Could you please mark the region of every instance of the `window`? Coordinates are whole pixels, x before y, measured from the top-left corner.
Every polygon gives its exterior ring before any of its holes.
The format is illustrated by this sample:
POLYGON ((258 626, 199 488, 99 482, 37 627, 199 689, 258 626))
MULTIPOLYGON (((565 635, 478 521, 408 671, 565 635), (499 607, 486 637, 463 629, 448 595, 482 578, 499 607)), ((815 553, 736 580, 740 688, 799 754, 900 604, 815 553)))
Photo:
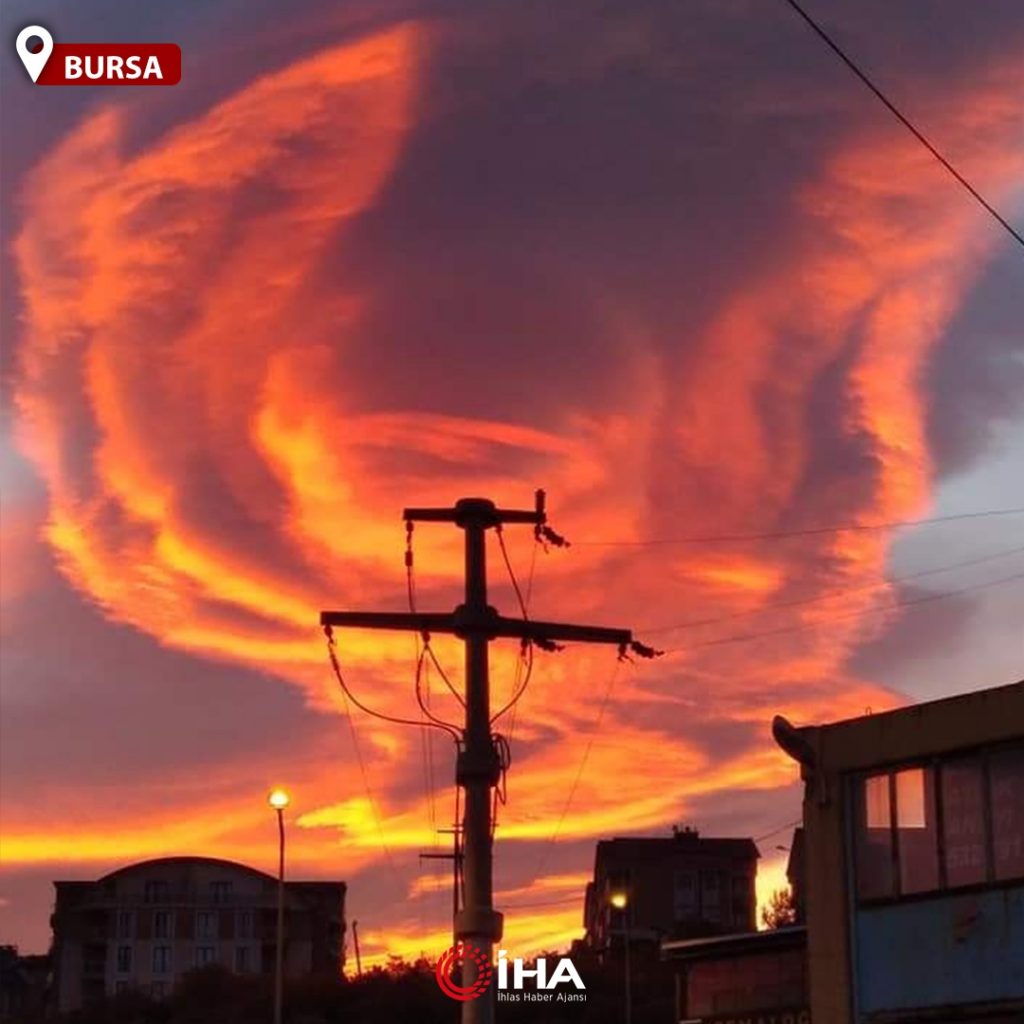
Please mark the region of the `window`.
POLYGON ((859 780, 855 802, 855 856, 859 896, 865 900, 935 890, 939 883, 938 840, 934 769, 929 766, 915 766, 893 772, 868 775, 859 780))
POLYGON ((155 938, 162 939, 166 939, 172 937, 172 914, 168 911, 156 911, 153 916, 153 934, 155 938))
POLYGON ((981 758, 974 757, 947 762, 941 768, 943 815, 943 835, 947 883, 950 887, 985 882, 987 868, 985 846, 984 803, 984 781, 981 758))
POLYGON ((934 788, 934 771, 930 768, 911 768, 895 773, 896 815, 896 840, 898 849, 901 893, 909 894, 937 889, 939 880, 937 830, 934 788))
POLYGON ((239 910, 236 916, 236 936, 239 938, 248 938, 252 937, 252 915, 250 911, 246 910, 239 910))
POLYGON ((933 762, 855 777, 852 790, 852 817, 857 896, 865 900, 898 897, 1024 877, 1024 746, 1017 745, 969 755, 948 756, 933 762))
MULTIPOLYGON (((607 915, 607 927, 613 931, 620 931, 630 926, 633 918, 633 894, 629 869, 610 872, 607 876, 604 885, 604 902, 607 915), (624 906, 616 906, 612 898, 618 894, 625 894, 626 902, 624 906)), ((263 929, 263 935, 270 934, 268 927, 263 929)))
POLYGON ((153 946, 152 971, 156 974, 161 974, 170 972, 171 968, 171 947, 165 945, 153 946))
POLYGON ((244 946, 240 946, 235 948, 235 971, 239 973, 246 973, 249 969, 249 948, 244 946))
POLYGON ((118 915, 117 933, 119 938, 126 938, 130 939, 135 937, 134 932, 134 913, 129 910, 121 910, 118 915))
POLYGON ((891 826, 890 787, 888 774, 868 776, 864 781, 864 793, 866 826, 868 830, 881 829, 888 830, 891 826))
POLYGON ((731 880, 732 890, 732 913, 735 921, 742 921, 749 914, 753 907, 753 902, 751 898, 750 880, 744 875, 733 875, 731 880))
POLYGON ((144 901, 147 903, 152 903, 167 902, 169 894, 169 888, 168 883, 164 880, 147 880, 144 885, 144 901))
POLYGON ((721 889, 719 873, 714 871, 702 871, 700 875, 701 883, 701 906, 702 916, 705 920, 715 922, 721 920, 721 889))
POLYGON ((117 971, 120 973, 127 973, 131 971, 132 967, 132 947, 129 945, 120 945, 117 950, 117 971))
POLYGON ((195 967, 202 967, 211 964, 215 961, 215 948, 212 946, 197 946, 195 950, 195 967))
POLYGON ((226 903, 230 901, 232 890, 232 883, 229 881, 212 881, 210 885, 211 902, 218 904, 226 903))
POLYGON ((888 774, 864 776, 855 790, 855 860, 859 895, 866 899, 892 895, 894 883, 892 852, 893 848, 890 791, 890 778, 888 774))
POLYGON ((202 939, 215 938, 217 935, 217 914, 212 911, 198 911, 196 917, 196 937, 202 939))
POLYGON ((994 876, 998 880, 1024 877, 1024 747, 995 752, 989 760, 993 845, 994 876))
POLYGON ((697 917, 697 896, 694 876, 692 872, 683 872, 677 871, 674 876, 674 916, 677 921, 686 921, 697 917))
POLYGON ((89 943, 83 947, 83 974, 90 975, 104 975, 106 971, 107 949, 106 945, 101 943, 89 943))

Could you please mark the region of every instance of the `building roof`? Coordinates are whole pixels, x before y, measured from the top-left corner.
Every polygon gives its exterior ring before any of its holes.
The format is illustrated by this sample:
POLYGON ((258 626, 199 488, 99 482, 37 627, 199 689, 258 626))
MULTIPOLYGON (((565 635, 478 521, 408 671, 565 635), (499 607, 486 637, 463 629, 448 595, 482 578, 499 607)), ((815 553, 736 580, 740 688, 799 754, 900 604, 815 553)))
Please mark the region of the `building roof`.
POLYGON ((183 855, 151 859, 138 862, 116 869, 101 878, 97 881, 105 881, 121 875, 141 870, 147 870, 168 867, 194 865, 209 865, 252 874, 276 883, 277 879, 271 874, 241 863, 225 859, 202 856, 192 856, 183 855))
MULTIPOLYGON (((193 866, 214 866, 234 872, 240 872, 255 876, 264 881, 277 884, 276 876, 242 863, 225 859, 203 856, 178 855, 151 859, 132 863, 118 868, 94 880, 55 881, 54 885, 65 886, 89 886, 113 880, 121 876, 137 872, 158 872, 162 869, 193 866)), ((345 882, 326 880, 296 880, 286 879, 286 885, 290 888, 320 886, 345 886, 345 882)))
POLYGON ((745 953, 760 953, 775 952, 785 948, 798 948, 804 946, 807 940, 807 926, 795 925, 770 930, 679 940, 662 941, 661 946, 662 959, 691 960, 717 959, 745 953))
POLYGON ((685 853, 691 853, 729 859, 757 859, 759 855, 756 845, 751 838, 721 837, 701 837, 697 831, 679 831, 671 837, 621 837, 598 841, 596 849, 596 864, 607 860, 623 862, 641 860, 654 860, 685 853))
POLYGON ((964 749, 1024 738, 1024 685, 1023 681, 819 726, 795 727, 781 716, 776 716, 772 726, 773 734, 781 747, 808 770, 820 767, 835 771, 872 767, 964 749))

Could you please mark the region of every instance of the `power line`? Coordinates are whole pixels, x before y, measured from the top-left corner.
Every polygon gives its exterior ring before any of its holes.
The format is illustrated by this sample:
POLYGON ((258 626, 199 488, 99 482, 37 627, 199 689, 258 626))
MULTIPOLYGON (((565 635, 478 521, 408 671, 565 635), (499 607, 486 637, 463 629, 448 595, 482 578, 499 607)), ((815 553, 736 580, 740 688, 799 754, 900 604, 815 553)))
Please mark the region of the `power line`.
POLYGON ((550 853, 558 839, 563 825, 571 806, 583 774, 599 729, 610 700, 611 695, 621 667, 622 661, 617 661, 606 686, 598 712, 589 730, 590 734, 581 760, 558 820, 554 829, 542 849, 534 875, 541 876, 550 853))
MULTIPOLYGON (((427 725, 431 722, 457 735, 457 728, 452 724, 434 715, 429 706, 429 702, 424 700, 423 688, 421 684, 429 666, 425 659, 430 652, 429 645, 424 645, 420 654, 416 667, 414 690, 418 705, 427 720, 421 724, 427 725)), ((426 696, 429 698, 429 691, 426 696)))
POLYGON ((879 531, 891 529, 925 526, 956 521, 1018 515, 1024 514, 1024 506, 1003 509, 987 510, 910 520, 898 520, 869 524, 846 524, 753 533, 699 535, 671 538, 655 538, 634 540, 576 541, 576 546, 603 547, 637 547, 682 544, 736 543, 751 541, 775 540, 834 533, 879 531))
POLYGON ((530 566, 525 591, 525 605, 528 611, 531 602, 538 552, 541 548, 541 543, 537 542, 532 547, 530 566))
MULTIPOLYGON (((757 639, 779 634, 817 628, 837 619, 854 618, 899 608, 913 606, 956 596, 965 593, 1006 584, 1024 578, 1024 572, 938 594, 934 594, 840 616, 834 616, 812 623, 804 623, 763 632, 726 637, 691 645, 676 651, 684 651, 696 648, 757 639)), ((618 662, 604 693, 598 713, 591 728, 587 745, 555 828, 542 849, 535 875, 540 875, 546 865, 549 853, 557 841, 585 769, 596 735, 608 706, 619 667, 618 662)), ((801 822, 796 820, 755 838, 755 844, 801 822)))
MULTIPOLYGON (((533 645, 528 641, 523 641, 513 683, 512 695, 508 702, 496 713, 491 718, 492 725, 508 711, 515 708, 528 686, 533 671, 533 645)), ((506 546, 502 529, 499 523, 495 530, 508 577, 518 602, 524 623, 529 621, 528 602, 519 584, 506 546)), ((530 584, 531 588, 535 561, 531 561, 530 584)), ((538 546, 539 542, 534 544, 534 557, 538 546)))
POLYGON ((883 104, 914 136, 966 191, 1001 225, 1017 243, 1024 247, 1024 236, 1013 227, 894 104, 870 78, 796 0, 784 0, 788 4, 883 104))
MULTIPOLYGON (((437 845, 437 827, 433 748, 433 734, 425 725, 420 729, 423 760, 423 775, 428 807, 429 820, 433 842, 437 845)), ((420 648, 420 637, 414 633, 415 669, 416 675, 415 688, 417 700, 424 718, 431 718, 429 665, 424 673, 423 655, 420 648), (423 676, 423 689, 421 693, 421 672, 423 676)), ((406 546, 404 560, 406 571, 407 593, 408 605, 410 613, 416 613, 416 595, 414 571, 413 535, 414 527, 413 521, 406 521, 406 546)))
POLYGON ((404 880, 398 871, 393 858, 392 852, 385 839, 380 812, 370 786, 368 774, 356 731, 354 720, 349 706, 346 687, 342 686, 343 705, 364 788, 371 811, 378 836, 378 840, 390 869, 400 887, 404 886, 404 880))
POLYGON ((890 604, 843 614, 828 616, 809 623, 802 623, 754 633, 740 634, 704 641, 671 650, 665 653, 679 653, 695 649, 749 641, 784 634, 812 629, 817 629, 835 622, 933 602, 947 599, 967 593, 1007 584, 1024 578, 1024 573, 1018 573, 1002 578, 935 594, 931 594, 890 604))
MULTIPOLYGON (((529 683, 533 669, 534 661, 533 644, 523 642, 513 682, 513 695, 491 718, 491 725, 495 724, 505 713, 517 706, 529 683)), ((511 735, 508 741, 511 742, 511 735)))
POLYGON ((983 557, 962 561, 909 574, 854 587, 836 589, 819 595, 768 604, 759 607, 698 620, 690 620, 671 625, 640 630, 645 634, 656 634, 716 624, 763 613, 819 603, 850 594, 871 590, 888 585, 898 585, 929 576, 984 564, 1024 552, 1024 545, 1002 550, 983 557))
POLYGON ((509 910, 529 909, 543 907, 561 905, 572 903, 582 903, 582 895, 575 896, 556 899, 515 904, 504 904, 504 909, 509 910))
POLYGON ((395 724, 417 727, 429 726, 442 729, 450 733, 455 741, 458 742, 458 734, 456 730, 443 724, 436 724, 432 721, 426 721, 394 716, 371 709, 354 695, 344 678, 335 649, 332 626, 328 625, 323 628, 328 641, 328 653, 336 679, 344 694, 358 708, 372 717, 395 724))
POLYGON ((802 817, 782 825, 753 839, 755 844, 763 841, 791 828, 801 826, 803 822, 802 817))
POLYGON ((452 682, 450 678, 441 665, 429 641, 425 641, 424 646, 424 650, 429 656, 431 660, 446 686, 446 687, 464 708, 465 706, 465 699, 452 682))
MULTIPOLYGON (((536 541, 532 547, 530 565, 525 589, 524 604, 527 615, 531 601, 537 561, 537 555, 542 545, 536 537, 536 541)), ((509 743, 511 744, 515 737, 519 700, 512 705, 509 728, 509 743)), ((524 666, 522 657, 517 663, 517 675, 522 673, 524 666)))
POLYGON ((528 615, 526 602, 512 566, 504 539, 503 532, 499 524, 495 531, 498 539, 500 549, 507 572, 521 611, 523 619, 528 621, 528 615))

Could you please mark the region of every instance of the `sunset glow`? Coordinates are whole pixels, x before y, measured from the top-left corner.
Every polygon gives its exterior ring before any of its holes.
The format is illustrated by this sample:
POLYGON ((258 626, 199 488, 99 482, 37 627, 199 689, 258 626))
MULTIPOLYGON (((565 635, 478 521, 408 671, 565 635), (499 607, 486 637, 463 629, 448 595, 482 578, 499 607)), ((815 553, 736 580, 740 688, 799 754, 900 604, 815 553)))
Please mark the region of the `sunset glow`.
MULTIPOLYGON (((136 859, 190 852, 272 868, 276 854, 272 788, 288 783, 289 876, 346 880, 367 964, 450 947, 450 867, 416 855, 448 850, 455 806, 453 746, 444 735, 367 718, 343 700, 326 657, 320 609, 406 609, 404 508, 479 494, 523 508, 545 487, 551 521, 573 546, 536 552, 530 528, 507 527, 509 555, 535 618, 620 625, 667 653, 656 661, 617 665, 615 650, 572 645, 558 654, 539 651, 523 701, 498 727, 512 742, 507 805, 498 806, 496 888, 515 955, 565 947, 582 932, 582 897, 598 839, 694 824, 709 834, 763 835, 759 902, 785 884, 783 852, 800 809, 795 765, 770 739, 772 715, 820 723, 910 701, 892 631, 931 611, 891 608, 913 592, 890 582, 896 532, 854 529, 781 539, 770 534, 832 524, 861 527, 934 515, 944 483, 984 459, 991 422, 1020 415, 1019 397, 985 400, 1000 372, 967 367, 963 395, 933 376, 938 362, 1021 342, 974 303, 1005 243, 920 148, 826 62, 756 72, 725 53, 720 97, 701 94, 702 66, 749 15, 701 9, 717 30, 678 63, 659 50, 656 9, 616 14, 617 32, 539 26, 506 10, 495 24, 436 13, 361 21, 314 4, 308 23, 276 42, 268 24, 242 25, 221 69, 197 40, 183 43, 184 79, 157 108, 105 94, 67 111, 20 173, 6 237, 15 287, 5 434, 19 468, 4 508, 5 695, 17 737, 4 770, 3 896, 16 890, 19 942, 45 946, 48 880, 95 876, 136 859), (935 438, 957 416, 972 424, 955 456, 935 438), (733 183, 710 215, 703 192, 719 174, 733 183), (634 79, 633 48, 650 56, 651 76, 634 79), (776 115, 796 142, 776 147, 776 115), (201 67, 209 88, 188 88, 201 67)), ((1008 209, 1024 210, 1020 39, 994 39, 982 70, 966 63, 929 86, 929 65, 894 69, 894 79, 984 193, 1008 209)), ((381 712, 419 718, 412 689, 417 643, 410 635, 338 630, 339 658, 353 690, 381 712)), ((448 525, 418 524, 412 536, 417 608, 446 611, 462 600, 462 533, 448 525)), ((1022 543, 1020 519, 998 523, 966 554, 931 547, 926 569, 1022 543)), ((519 673, 517 644, 497 641, 490 655, 494 706, 507 701, 519 673)), ((490 543, 491 603, 512 616, 518 607, 497 544, 490 543)), ((936 590, 988 582, 1021 570, 1020 559, 934 582, 936 590)), ((462 644, 438 635, 431 645, 457 690, 462 686, 462 644)), ((453 721, 462 707, 431 668, 430 709, 453 721)), ((747 30, 770 53, 778 23, 753 13, 747 30)), ((999 598, 1021 609, 1020 586, 999 598)))

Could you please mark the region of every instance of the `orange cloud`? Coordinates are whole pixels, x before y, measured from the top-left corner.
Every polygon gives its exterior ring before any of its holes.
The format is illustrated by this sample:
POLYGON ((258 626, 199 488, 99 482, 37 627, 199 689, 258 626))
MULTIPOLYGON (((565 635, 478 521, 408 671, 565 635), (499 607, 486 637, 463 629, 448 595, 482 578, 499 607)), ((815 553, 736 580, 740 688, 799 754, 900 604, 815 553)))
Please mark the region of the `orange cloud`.
MULTIPOLYGON (((133 152, 128 112, 112 107, 89 116, 34 170, 15 251, 26 317, 15 387, 20 441, 48 488, 45 536, 69 582, 110 616, 177 648, 254 667, 301 687, 318 710, 342 711, 316 628, 317 611, 330 605, 374 606, 404 601, 399 511, 406 502, 445 502, 471 491, 527 502, 538 481, 549 486, 556 523, 577 540, 746 532, 833 522, 866 523, 921 515, 934 485, 921 375, 994 243, 988 225, 907 138, 886 123, 844 139, 791 202, 794 234, 761 270, 734 284, 695 337, 664 342, 661 324, 623 314, 617 324, 619 348, 602 372, 622 385, 596 410, 569 384, 558 412, 535 418, 526 400, 516 422, 462 409, 397 409, 371 378, 350 376, 345 354, 361 345, 361 321, 374 297, 325 267, 355 259, 359 222, 381 202, 417 125, 417 89, 428 52, 421 28, 409 23, 325 50, 273 73, 133 152), (856 468, 834 468, 808 419, 826 374, 838 376, 827 430, 856 468)), ((666 634, 667 659, 618 676, 606 692, 614 651, 541 655, 516 720, 510 803, 497 835, 504 848, 535 851, 561 819, 561 837, 578 840, 664 826, 719 792, 774 790, 793 782, 793 766, 769 742, 766 723, 777 709, 806 720, 882 707, 894 697, 844 669, 849 654, 887 620, 852 616, 878 602, 879 591, 857 590, 838 600, 750 620, 752 633, 781 621, 815 628, 738 644, 715 644, 736 629, 718 624, 666 634), (760 742, 701 738, 723 722, 760 742)), ((799 545, 752 541, 719 551, 695 547, 577 547, 541 556, 533 607, 539 614, 642 626, 764 610, 796 588, 811 596, 884 579, 887 537, 857 532, 804 539, 799 545)), ((316 871, 370 872, 380 865, 380 831, 403 864, 432 841, 430 800, 414 791, 421 736, 358 719, 373 798, 365 793, 350 753, 300 761, 307 796, 295 830, 297 862, 316 871)), ((20 864, 146 856, 184 845, 257 862, 266 855, 259 808, 236 812, 238 767, 229 794, 196 794, 186 827, 169 811, 127 822, 122 808, 92 809, 92 820, 54 829, 26 812, 5 837, 4 859, 20 864)), ((1010 194, 1024 177, 1015 103, 1023 81, 1013 69, 953 96, 941 127, 995 198, 1010 194)), ((410 713, 410 637, 342 633, 345 669, 381 709, 410 713)), ((430 887, 404 879, 388 917, 364 935, 370 957, 442 950, 448 930, 411 919, 400 900, 431 898, 430 887)), ((451 606, 461 577, 460 536, 440 526, 414 534, 422 605, 451 606)), ((571 906, 511 917, 507 942, 518 954, 562 944, 580 932, 580 909, 571 906)), ((506 889, 508 902, 579 886, 584 873, 563 868, 506 889)), ((500 644, 493 653, 496 699, 511 692, 517 651, 500 644)), ((458 645, 438 638, 438 655, 459 679, 458 645)), ((509 531, 515 564, 526 566, 531 551, 509 531)), ((430 740, 439 769, 448 772, 449 748, 430 740)), ((435 697, 444 714, 458 714, 453 697, 435 697)), ((453 805, 447 773, 437 806, 453 805)))

